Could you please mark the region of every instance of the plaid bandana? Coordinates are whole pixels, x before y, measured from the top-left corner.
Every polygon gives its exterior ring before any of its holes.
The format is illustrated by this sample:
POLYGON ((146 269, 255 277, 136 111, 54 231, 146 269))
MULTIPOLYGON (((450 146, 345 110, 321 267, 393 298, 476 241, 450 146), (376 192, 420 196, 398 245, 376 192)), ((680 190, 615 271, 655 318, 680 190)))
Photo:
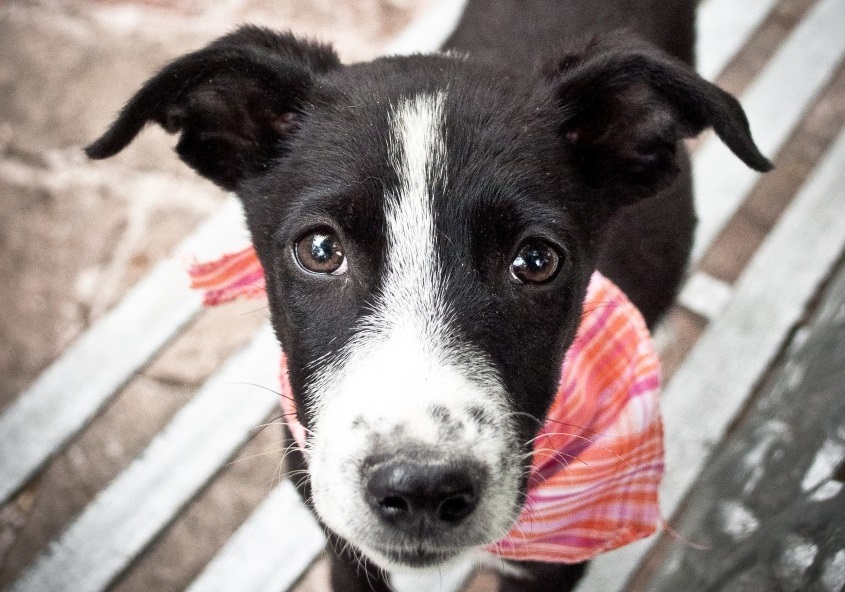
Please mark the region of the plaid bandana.
MULTIPOLYGON (((526 499, 520 517, 505 538, 487 547, 487 552, 506 559, 561 563, 581 562, 654 533, 663 523, 656 494, 663 474, 663 437, 659 406, 660 368, 647 328, 638 310, 612 282, 596 271, 591 278, 577 335, 562 364, 560 386, 536 440, 526 499)), ((212 262, 191 266, 192 287, 205 291, 204 303, 210 307, 244 297, 266 297, 263 271, 254 250, 250 247, 212 262)), ((305 444, 305 429, 297 420, 283 355, 282 360, 282 407, 291 433, 302 448, 305 444)))

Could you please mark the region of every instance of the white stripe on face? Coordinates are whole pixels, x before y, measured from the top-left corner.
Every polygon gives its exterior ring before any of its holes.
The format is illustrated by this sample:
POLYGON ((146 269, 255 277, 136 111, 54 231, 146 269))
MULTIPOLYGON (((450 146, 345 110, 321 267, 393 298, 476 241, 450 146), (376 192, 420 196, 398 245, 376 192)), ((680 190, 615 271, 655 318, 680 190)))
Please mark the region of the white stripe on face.
POLYGON ((502 419, 495 428, 473 420, 471 409, 482 410, 490 417, 507 418, 507 398, 496 372, 482 352, 455 337, 450 325, 451 311, 442 293, 447 280, 437 254, 432 189, 447 184, 444 93, 418 95, 400 103, 390 117, 391 143, 388 156, 400 183, 385 199, 387 234, 383 283, 371 314, 362 320, 353 338, 307 389, 315 410, 309 462, 315 507, 327 525, 362 549, 375 542, 361 539, 383 527, 364 502, 359 466, 377 445, 381 454, 397 454, 410 443, 430 450, 434 461, 465 454, 497 474, 498 482, 491 485, 467 525, 463 544, 482 544, 504 534, 518 510, 516 503, 520 463, 510 463, 505 458, 514 448, 508 420, 502 419))
POLYGON ((386 334, 410 332, 422 343, 430 345, 441 342, 445 335, 445 322, 446 310, 440 290, 442 278, 438 271, 438 262, 435 246, 435 227, 431 191, 432 186, 446 184, 446 141, 444 133, 443 109, 444 95, 440 93, 434 95, 419 95, 402 103, 391 118, 393 141, 390 153, 399 181, 398 193, 387 196, 387 272, 377 316, 373 320, 376 329, 386 334))
MULTIPOLYGON (((435 242, 435 227, 431 190, 433 184, 446 185, 446 140, 444 134, 444 93, 417 95, 402 102, 389 116, 391 135, 389 158, 399 182, 395 190, 385 195, 385 214, 387 230, 385 260, 385 276, 372 313, 362 320, 356 333, 332 365, 318 375, 308 390, 318 410, 323 407, 343 383, 348 383, 351 373, 357 374, 364 361, 385 355, 377 353, 389 343, 391 353, 402 352, 407 360, 425 358, 427 362, 441 361, 448 353, 448 311, 442 295, 443 276, 440 272, 435 242)), ((398 360, 384 360, 380 373, 382 382, 386 382, 384 374, 399 369, 398 360)), ((426 377, 415 374, 407 376, 406 381, 426 377)), ((372 383, 376 377, 364 378, 372 383)))

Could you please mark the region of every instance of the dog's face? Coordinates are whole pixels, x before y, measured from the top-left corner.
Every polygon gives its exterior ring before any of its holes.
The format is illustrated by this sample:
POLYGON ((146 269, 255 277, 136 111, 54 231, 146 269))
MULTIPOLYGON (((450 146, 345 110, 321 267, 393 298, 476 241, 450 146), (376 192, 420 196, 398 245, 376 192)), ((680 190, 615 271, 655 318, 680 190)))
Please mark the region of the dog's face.
MULTIPOLYGON (((555 135, 545 113, 526 117, 506 91, 495 97, 465 86, 457 75, 450 86, 395 89, 402 81, 403 61, 365 66, 377 70, 385 85, 367 94, 349 84, 340 105, 333 103, 302 122, 289 159, 247 185, 242 193, 247 205, 269 198, 275 205, 272 215, 251 215, 254 232, 266 238, 258 246, 266 269, 274 321, 288 357, 291 380, 303 421, 310 430, 308 462, 315 509, 328 526, 384 565, 429 563, 502 537, 519 512, 522 480, 530 460, 528 441, 536 431, 558 383, 560 359, 573 336, 590 268, 582 234, 562 196, 567 186, 554 165, 555 135)), ((443 68, 462 68, 443 58, 429 58, 443 68)))
POLYGON ((576 189, 560 173, 558 144, 551 106, 504 80, 474 84, 474 71, 459 59, 432 57, 414 59, 417 70, 437 70, 439 77, 407 79, 408 60, 387 60, 328 75, 322 82, 340 98, 322 104, 301 121, 288 157, 241 190, 267 276, 274 323, 285 349, 302 422, 309 428, 308 463, 314 506, 325 524, 383 566, 429 564, 503 537, 519 512, 530 445, 558 383, 560 359, 573 336, 591 267, 583 230, 566 203, 565 192, 576 189), (251 207, 265 201, 274 204, 270 211, 251 207), (524 111, 526 101, 535 101, 537 108, 524 111), (360 84, 379 78, 377 87, 360 84))
POLYGON ((393 58, 343 68, 327 48, 247 27, 169 66, 138 93, 106 136, 88 149, 93 157, 109 156, 126 145, 149 119, 183 135, 177 150, 187 163, 241 197, 258 254, 264 266, 274 326, 286 353, 291 386, 308 437, 306 453, 313 505, 325 525, 383 567, 435 565, 504 536, 520 512, 534 438, 557 388, 562 358, 575 335, 604 222, 622 205, 647 197, 672 181, 677 141, 711 124, 744 160, 761 168, 765 162, 751 143, 742 112, 732 99, 662 56, 633 47, 593 47, 546 74, 507 74, 456 56, 393 58))

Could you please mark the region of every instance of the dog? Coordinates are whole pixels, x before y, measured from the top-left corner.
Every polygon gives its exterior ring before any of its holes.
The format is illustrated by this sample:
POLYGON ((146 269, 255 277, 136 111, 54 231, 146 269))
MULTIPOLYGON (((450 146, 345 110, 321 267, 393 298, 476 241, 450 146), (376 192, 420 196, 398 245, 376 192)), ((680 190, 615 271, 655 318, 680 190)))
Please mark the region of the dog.
MULTIPOLYGON (((168 64, 131 98, 108 131, 85 150, 95 160, 117 154, 151 121, 180 136, 176 150, 183 162, 242 200, 252 240, 264 270, 273 326, 285 353, 291 391, 308 442, 305 449, 292 448, 290 467, 307 475, 297 487, 328 533, 332 585, 338 591, 389 590, 383 569, 437 567, 502 538, 519 515, 526 488, 525 460, 557 388, 560 364, 576 333, 590 276, 597 269, 621 288, 652 327, 673 301, 687 266, 695 223, 688 158, 682 141, 710 128, 748 166, 762 172, 772 167, 752 141, 745 115, 736 99, 693 73, 694 3, 687 0, 471 0, 442 52, 343 65, 330 46, 248 25, 168 64)), ((502 562, 502 590, 532 592, 571 590, 583 573, 584 563, 502 562)))

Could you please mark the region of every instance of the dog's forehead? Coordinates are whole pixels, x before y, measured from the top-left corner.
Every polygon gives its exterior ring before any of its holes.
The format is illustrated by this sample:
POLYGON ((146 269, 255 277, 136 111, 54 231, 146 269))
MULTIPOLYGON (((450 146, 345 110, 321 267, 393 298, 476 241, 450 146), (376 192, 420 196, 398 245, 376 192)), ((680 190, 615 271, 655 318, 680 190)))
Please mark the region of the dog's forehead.
POLYGON ((328 79, 327 84, 334 88, 333 99, 315 107, 308 117, 290 164, 308 190, 300 192, 299 206, 374 209, 373 198, 396 191, 410 156, 418 170, 422 158, 428 159, 429 172, 436 170, 438 174, 424 178, 435 209, 442 213, 443 222, 466 223, 466 219, 492 207, 511 211, 526 205, 526 196, 542 199, 560 169, 554 125, 544 123, 544 116, 550 108, 527 89, 528 83, 494 75, 483 69, 477 71, 462 59, 437 56, 387 59, 357 66, 328 79), (423 154, 422 150, 435 150, 436 154, 423 154))
POLYGON ((376 150, 375 141, 384 146, 404 105, 418 96, 441 96, 440 123, 450 142, 460 140, 459 148, 476 152, 460 155, 467 159, 477 158, 481 149, 489 156, 506 154, 512 149, 524 149, 532 144, 524 141, 527 133, 532 134, 544 128, 543 115, 551 106, 550 97, 534 77, 503 72, 458 57, 441 55, 384 58, 366 63, 352 65, 326 75, 322 85, 325 99, 314 104, 313 130, 322 138, 330 139, 336 148, 360 149, 363 142, 369 142, 368 148, 376 150))

